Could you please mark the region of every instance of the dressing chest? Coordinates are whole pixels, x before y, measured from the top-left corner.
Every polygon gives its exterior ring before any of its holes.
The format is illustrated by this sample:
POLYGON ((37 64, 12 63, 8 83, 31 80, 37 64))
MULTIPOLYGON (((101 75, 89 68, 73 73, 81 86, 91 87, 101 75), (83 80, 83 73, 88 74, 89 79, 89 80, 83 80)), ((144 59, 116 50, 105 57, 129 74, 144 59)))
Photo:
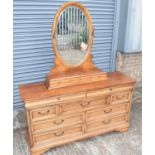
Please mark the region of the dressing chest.
POLYGON ((132 99, 132 93, 135 82, 133 78, 127 76, 120 72, 113 72, 107 73, 97 68, 92 61, 92 56, 91 51, 93 40, 94 31, 90 14, 83 5, 77 2, 67 2, 58 10, 53 24, 52 35, 53 48, 55 53, 55 65, 47 76, 45 81, 37 83, 27 84, 20 85, 20 90, 21 96, 25 104, 25 108, 27 117, 28 131, 28 141, 30 149, 32 155, 40 155, 49 149, 60 145, 83 139, 94 136, 113 131, 118 131, 122 132, 128 130, 130 122, 130 114, 132 99), (73 27, 69 27, 69 25, 78 25, 78 28, 73 30, 73 27), (76 16, 74 21, 74 10, 78 16, 76 16), (65 42, 63 38, 67 38, 65 42), (70 14, 72 19, 70 21, 70 14), (83 53, 81 55, 77 52, 83 53), (76 35, 76 38, 72 37, 76 35))
POLYGON ((81 85, 48 90, 46 87, 44 82, 32 84, 24 85, 23 84, 20 88, 23 100, 25 101, 25 106, 27 115, 29 143, 32 151, 32 155, 38 155, 52 147, 78 140, 101 134, 112 131, 127 131, 129 126, 131 104, 132 100, 132 92, 135 81, 119 72, 115 72, 113 73, 109 73, 109 79, 103 81, 81 85))

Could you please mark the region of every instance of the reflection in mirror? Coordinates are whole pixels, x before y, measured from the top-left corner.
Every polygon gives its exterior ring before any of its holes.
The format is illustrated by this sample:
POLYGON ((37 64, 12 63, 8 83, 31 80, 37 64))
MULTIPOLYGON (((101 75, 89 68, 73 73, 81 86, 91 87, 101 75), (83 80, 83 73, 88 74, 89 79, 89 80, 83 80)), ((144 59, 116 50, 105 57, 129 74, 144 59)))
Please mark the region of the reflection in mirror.
POLYGON ((86 16, 82 11, 80 8, 74 6, 70 6, 65 8, 59 17, 56 30, 56 34, 57 46, 60 54, 65 63, 70 64, 77 64, 81 62, 84 57, 86 53, 88 48, 89 34, 89 29, 86 16))

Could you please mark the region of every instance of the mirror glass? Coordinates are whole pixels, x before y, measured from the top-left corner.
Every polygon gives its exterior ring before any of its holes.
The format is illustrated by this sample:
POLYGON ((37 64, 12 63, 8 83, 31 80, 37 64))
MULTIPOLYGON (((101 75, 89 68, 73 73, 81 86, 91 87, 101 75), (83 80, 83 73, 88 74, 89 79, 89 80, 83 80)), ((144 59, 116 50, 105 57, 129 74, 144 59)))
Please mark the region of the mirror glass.
POLYGON ((57 46, 62 59, 63 59, 65 63, 70 64, 76 64, 80 63, 86 54, 87 52, 89 40, 89 27, 86 16, 82 11, 81 9, 75 6, 69 6, 64 9, 58 19, 55 35, 57 42, 57 46))

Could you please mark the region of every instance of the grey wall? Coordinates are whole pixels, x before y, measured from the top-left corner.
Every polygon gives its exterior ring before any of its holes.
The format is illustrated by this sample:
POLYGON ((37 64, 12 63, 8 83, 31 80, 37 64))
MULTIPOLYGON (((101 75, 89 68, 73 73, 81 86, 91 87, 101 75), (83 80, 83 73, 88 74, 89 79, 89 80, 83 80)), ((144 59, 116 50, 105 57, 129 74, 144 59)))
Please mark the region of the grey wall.
POLYGON ((128 5, 128 0, 121 0, 120 9, 120 18, 119 27, 118 42, 118 49, 122 51, 124 51, 125 38, 126 28, 127 19, 128 5))
POLYGON ((141 24, 142 20, 141 6, 142 0, 121 0, 120 9, 120 20, 119 27, 118 44, 118 48, 116 48, 120 51, 128 53, 129 52, 137 52, 142 51, 142 22, 141 24))
MULTIPOLYGON (((54 16, 59 8, 67 0, 14 0, 13 5, 14 5, 13 28, 13 33, 14 41, 13 39, 14 57, 14 109, 17 110, 23 108, 23 103, 19 95, 19 91, 18 87, 20 84, 36 82, 44 80, 46 75, 50 70, 53 65, 54 56, 53 53, 51 37, 51 32, 54 16)), ((94 36, 93 53, 93 59, 99 68, 105 71, 112 71, 115 67, 115 54, 117 42, 118 22, 119 4, 119 0, 78 0, 87 8, 91 15, 95 30, 94 36)))

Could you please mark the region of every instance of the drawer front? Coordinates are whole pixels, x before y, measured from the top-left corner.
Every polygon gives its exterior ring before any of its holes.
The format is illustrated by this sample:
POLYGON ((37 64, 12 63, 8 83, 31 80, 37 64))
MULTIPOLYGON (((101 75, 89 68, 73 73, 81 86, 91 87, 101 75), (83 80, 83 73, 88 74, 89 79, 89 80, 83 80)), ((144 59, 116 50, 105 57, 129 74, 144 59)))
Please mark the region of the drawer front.
POLYGON ((62 79, 64 80, 60 79, 56 81, 52 81, 50 82, 51 88, 52 86, 55 87, 64 87, 70 85, 68 86, 79 84, 85 82, 87 82, 89 79, 89 77, 83 77, 81 78, 77 77, 73 77, 75 78, 66 79, 62 79))
POLYGON ((59 106, 46 106, 48 107, 38 108, 30 111, 31 122, 32 121, 33 122, 42 120, 52 118, 56 116, 58 116, 59 110, 59 106))
POLYGON ((134 86, 120 86, 122 87, 118 86, 117 87, 113 87, 111 88, 112 92, 112 93, 123 92, 132 91, 133 87, 134 86))
POLYGON ((66 101, 70 101, 81 100, 85 98, 86 96, 86 92, 81 92, 83 93, 77 93, 66 95, 62 95, 58 96, 50 97, 43 99, 41 99, 33 101, 29 101, 25 102, 30 106, 28 107, 35 108, 37 105, 37 107, 41 107, 42 105, 46 106, 50 106, 52 103, 52 105, 56 104, 55 105, 62 102, 66 101))
POLYGON ((131 92, 129 91, 127 92, 122 92, 116 93, 111 95, 111 104, 117 104, 122 103, 129 102, 131 98, 131 92))
POLYGON ((49 120, 38 122, 33 123, 32 126, 33 133, 37 133, 47 131, 53 129, 65 127, 73 125, 77 125, 82 123, 84 120, 84 115, 82 114, 77 114, 79 115, 75 115, 67 117, 61 117, 57 119, 49 120))
POLYGON ((81 92, 83 93, 78 93, 72 94, 61 96, 58 98, 58 100, 63 102, 66 101, 71 101, 80 100, 85 98, 86 94, 85 92, 81 92))
POLYGON ((99 100, 92 100, 82 101, 69 103, 65 103, 60 105, 61 109, 61 114, 63 115, 77 112, 82 111, 88 110, 99 107, 103 107, 107 105, 107 98, 105 95, 105 97, 99 100))
POLYGON ((101 89, 89 91, 87 93, 87 98, 98 97, 103 97, 109 95, 111 91, 108 87, 107 89, 101 89))
POLYGON ((126 113, 127 111, 127 104, 123 104, 121 105, 113 106, 109 106, 105 108, 101 108, 97 110, 88 111, 86 116, 87 116, 86 120, 89 121, 95 121, 100 120, 106 117, 111 116, 122 114, 126 113))
POLYGON ((86 126, 86 130, 89 132, 90 131, 97 130, 99 129, 112 127, 120 124, 126 123, 126 121, 127 115, 125 114, 121 114, 123 115, 118 115, 114 117, 111 117, 104 119, 103 120, 92 123, 88 123, 86 126))
POLYGON ((81 125, 79 126, 77 126, 64 129, 57 130, 47 133, 34 135, 33 138, 33 142, 35 143, 47 141, 53 140, 51 141, 61 140, 71 137, 71 138, 75 136, 81 135, 83 132, 83 126, 81 125))

